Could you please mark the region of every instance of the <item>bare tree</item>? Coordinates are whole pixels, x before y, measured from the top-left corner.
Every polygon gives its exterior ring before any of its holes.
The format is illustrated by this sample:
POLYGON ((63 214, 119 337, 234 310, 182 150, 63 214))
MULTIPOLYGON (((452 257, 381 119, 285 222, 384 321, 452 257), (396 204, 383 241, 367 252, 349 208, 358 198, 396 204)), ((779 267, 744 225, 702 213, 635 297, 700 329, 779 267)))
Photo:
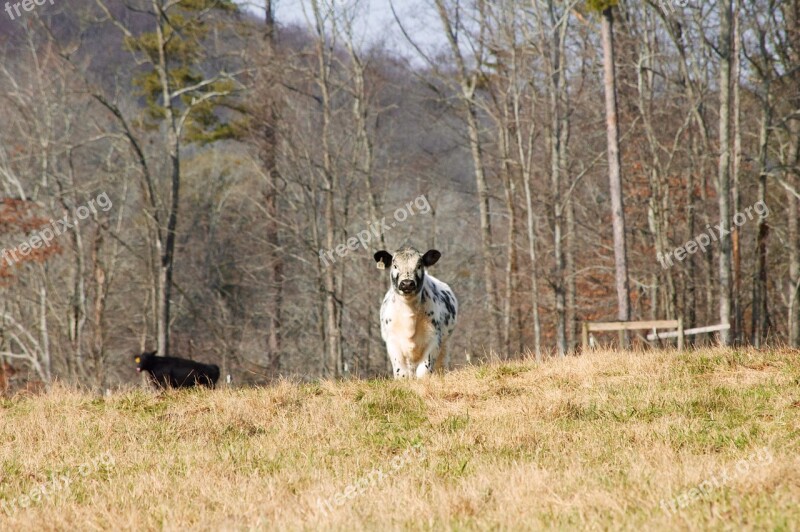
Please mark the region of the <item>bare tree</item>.
POLYGON ((187 66, 193 55, 192 50, 201 47, 200 41, 205 35, 205 16, 207 11, 224 7, 224 3, 208 0, 189 7, 195 13, 187 13, 181 4, 162 0, 151 0, 152 32, 144 35, 135 35, 124 23, 114 16, 103 0, 96 0, 97 4, 113 24, 122 31, 132 49, 139 52, 140 60, 150 64, 153 70, 150 74, 152 82, 149 97, 158 103, 162 111, 160 115, 164 133, 164 146, 170 169, 169 190, 169 200, 164 202, 166 206, 166 226, 162 235, 162 227, 158 228, 155 242, 159 258, 157 281, 157 342, 159 355, 165 356, 169 354, 174 265, 181 183, 181 151, 185 141, 185 130, 193 112, 232 93, 234 88, 232 76, 224 71, 198 80, 191 78, 177 82, 182 76, 176 76, 176 71, 187 66), (176 30, 182 36, 184 48, 175 45, 176 30))
MULTIPOLYGON (((767 49, 769 45, 768 30, 754 17, 751 22, 755 35, 755 50, 748 50, 746 46, 743 51, 759 83, 756 95, 760 105, 760 122, 758 130, 758 201, 766 203, 767 195, 768 156, 770 135, 773 128, 772 123, 773 107, 771 87, 774 75, 774 69, 771 52, 767 49)), ((767 239, 769 228, 765 217, 760 217, 757 231, 755 264, 753 276, 751 341, 754 346, 760 347, 766 338, 770 324, 767 287, 767 239)), ((774 2, 770 0, 769 10, 775 8, 774 2)), ((737 230, 733 236, 739 235, 737 230)))
MULTIPOLYGON (((322 163, 319 172, 323 184, 324 204, 324 241, 328 249, 333 249, 337 246, 336 237, 337 221, 335 199, 339 184, 333 162, 333 150, 331 146, 332 109, 331 90, 331 75, 338 33, 336 27, 336 14, 332 6, 321 6, 319 0, 311 0, 316 34, 315 47, 316 61, 315 82, 319 91, 321 102, 322 124, 320 138, 322 163), (331 31, 327 29, 328 25, 332 26, 331 31)), ((333 266, 325 267, 320 265, 325 293, 325 308, 326 355, 325 370, 327 375, 337 377, 342 374, 342 362, 340 316, 340 296, 337 287, 336 271, 333 266)))
MULTIPOLYGON (((730 173, 731 153, 730 142, 731 138, 730 125, 731 109, 732 55, 731 51, 732 29, 732 0, 723 0, 720 4, 720 28, 718 48, 720 60, 719 105, 719 144, 720 150, 717 187, 719 207, 720 226, 719 275, 720 290, 719 297, 719 315, 721 323, 728 325, 731 321, 731 245, 730 228, 731 218, 730 207, 731 185, 730 173)), ((729 329, 720 332, 720 340, 723 345, 728 345, 731 340, 731 333, 729 329)))
MULTIPOLYGON (((466 122, 467 130, 475 177, 480 214, 480 228, 483 265, 483 278, 486 291, 486 309, 490 320, 489 349, 496 349, 499 344, 498 333, 501 329, 498 310, 496 284, 494 277, 494 258, 492 228, 490 213, 490 195, 485 172, 484 149, 482 145, 478 112, 479 108, 476 102, 478 85, 484 53, 484 40, 481 35, 477 40, 477 47, 473 59, 477 64, 470 69, 462 52, 459 41, 464 31, 458 16, 452 15, 445 0, 435 0, 436 9, 444 30, 452 57, 456 65, 455 73, 459 88, 459 97, 466 122)), ((477 4, 479 32, 486 32, 485 5, 484 0, 478 0, 477 4)))
POLYGON ((558 354, 563 357, 569 348, 567 342, 567 317, 566 300, 567 290, 564 227, 565 223, 564 214, 565 205, 570 199, 563 192, 567 164, 566 160, 569 137, 568 98, 568 88, 566 84, 566 59, 565 46, 571 6, 567 5, 559 9, 554 0, 548 0, 544 6, 547 15, 539 12, 539 32, 542 50, 546 52, 547 84, 547 94, 549 118, 548 139, 549 157, 550 190, 552 205, 554 268, 552 283, 555 297, 556 325, 556 345, 558 354))
POLYGON ((265 9, 265 28, 264 41, 267 63, 266 68, 271 70, 265 74, 265 79, 272 82, 267 85, 266 102, 259 102, 265 109, 262 155, 266 180, 264 194, 266 224, 266 238, 269 248, 268 290, 266 298, 270 306, 268 313, 268 346, 267 361, 270 372, 275 376, 280 372, 281 356, 281 313, 283 304, 284 264, 279 237, 279 224, 278 197, 281 182, 277 167, 278 149, 278 129, 280 101, 275 81, 277 77, 273 70, 279 68, 277 44, 277 31, 275 25, 273 0, 266 0, 265 9))
POLYGON ((604 81, 608 150, 609 180, 612 209, 612 222, 614 239, 615 275, 617 297, 618 319, 625 321, 631 318, 625 221, 621 175, 621 165, 619 143, 619 130, 617 108, 617 96, 614 51, 613 7, 617 2, 610 2, 602 9, 601 26, 604 60, 604 81))
POLYGON ((772 26, 773 42, 783 64, 789 93, 786 99, 788 106, 784 129, 787 139, 787 149, 781 150, 784 181, 786 190, 787 208, 787 240, 789 259, 787 286, 787 327, 789 345, 800 348, 800 113, 800 93, 798 89, 800 85, 800 2, 796 0, 778 2, 780 10, 780 19, 785 25, 783 32, 777 17, 778 10, 774 11, 770 21, 772 26))

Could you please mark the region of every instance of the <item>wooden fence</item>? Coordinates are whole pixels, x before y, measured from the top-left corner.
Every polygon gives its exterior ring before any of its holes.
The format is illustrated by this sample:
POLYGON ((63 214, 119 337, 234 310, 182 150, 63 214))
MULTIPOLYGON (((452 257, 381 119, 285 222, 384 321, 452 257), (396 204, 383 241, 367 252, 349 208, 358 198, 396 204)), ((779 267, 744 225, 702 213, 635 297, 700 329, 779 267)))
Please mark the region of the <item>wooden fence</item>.
POLYGON ((620 345, 624 344, 624 330, 653 330, 645 337, 650 341, 677 337, 679 350, 683 350, 685 336, 719 331, 729 329, 731 324, 722 324, 693 328, 684 330, 682 318, 675 320, 665 320, 614 322, 584 322, 582 333, 582 347, 584 351, 589 348, 589 332, 619 331, 620 345), (676 329, 676 330, 659 333, 656 329, 676 329))
POLYGON ((582 339, 582 345, 583 351, 588 350, 589 344, 589 332, 619 331, 620 345, 624 345, 624 332, 628 330, 636 330, 677 329, 672 335, 678 337, 678 349, 682 351, 684 344, 684 335, 682 318, 675 320, 628 321, 606 322, 583 322, 582 339))

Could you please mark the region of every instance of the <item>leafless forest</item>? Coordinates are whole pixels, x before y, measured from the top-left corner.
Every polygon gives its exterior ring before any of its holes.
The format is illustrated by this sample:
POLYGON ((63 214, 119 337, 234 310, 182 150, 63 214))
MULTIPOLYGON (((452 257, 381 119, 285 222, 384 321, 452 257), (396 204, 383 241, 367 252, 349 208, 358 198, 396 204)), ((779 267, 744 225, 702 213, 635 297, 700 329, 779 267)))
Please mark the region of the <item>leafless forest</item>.
POLYGON ((412 0, 432 16, 425 44, 412 20, 396 15, 393 30, 407 36, 402 50, 356 36, 366 1, 304 0, 307 24, 285 23, 267 0, 257 10, 223 0, 30 0, 0 4, 0 364, 4 387, 61 380, 100 389, 136 382, 131 356, 147 349, 217 364, 239 384, 268 382, 281 376, 301 378, 387 375, 387 362, 379 331, 378 308, 389 281, 372 260, 373 252, 408 244, 443 252, 432 273, 452 286, 462 308, 451 346, 451 368, 496 357, 576 355, 582 320, 683 319, 686 327, 731 323, 718 339, 727 344, 800 343, 800 0, 423 0, 412 0))

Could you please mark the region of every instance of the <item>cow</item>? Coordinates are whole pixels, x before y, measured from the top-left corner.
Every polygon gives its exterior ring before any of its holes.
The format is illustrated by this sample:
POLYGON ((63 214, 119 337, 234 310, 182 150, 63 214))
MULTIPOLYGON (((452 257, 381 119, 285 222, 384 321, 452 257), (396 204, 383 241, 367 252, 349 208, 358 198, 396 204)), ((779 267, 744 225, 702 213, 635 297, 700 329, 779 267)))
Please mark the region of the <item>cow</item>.
POLYGON ((170 387, 175 388, 190 387, 202 385, 213 389, 220 374, 219 366, 212 364, 205 364, 186 359, 174 357, 158 357, 155 351, 134 356, 137 374, 143 370, 149 372, 151 382, 158 388, 165 388, 170 387))
POLYGON ((381 334, 386 346, 395 379, 408 378, 422 378, 441 368, 446 352, 446 343, 456 324, 458 305, 455 295, 449 286, 426 272, 427 268, 437 263, 442 254, 433 248, 424 254, 409 246, 403 246, 392 255, 384 249, 373 254, 379 270, 389 269, 391 283, 380 309, 381 334))

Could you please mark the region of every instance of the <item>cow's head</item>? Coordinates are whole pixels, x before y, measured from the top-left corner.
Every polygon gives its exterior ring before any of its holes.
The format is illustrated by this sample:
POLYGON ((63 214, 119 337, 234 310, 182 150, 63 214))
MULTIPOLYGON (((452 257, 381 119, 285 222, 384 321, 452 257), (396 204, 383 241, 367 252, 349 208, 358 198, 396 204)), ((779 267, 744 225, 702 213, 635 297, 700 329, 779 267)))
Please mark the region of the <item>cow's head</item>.
POLYGON ((385 250, 378 251, 373 255, 379 269, 390 268, 390 275, 393 289, 398 293, 406 297, 411 297, 416 295, 421 291, 426 268, 433 265, 441 258, 441 253, 437 250, 428 250, 424 255, 412 247, 403 247, 396 252, 394 256, 385 250))
POLYGON ((156 351, 152 351, 154 352, 145 353, 133 356, 136 365, 136 369, 137 373, 150 368, 150 358, 156 355, 156 351))

